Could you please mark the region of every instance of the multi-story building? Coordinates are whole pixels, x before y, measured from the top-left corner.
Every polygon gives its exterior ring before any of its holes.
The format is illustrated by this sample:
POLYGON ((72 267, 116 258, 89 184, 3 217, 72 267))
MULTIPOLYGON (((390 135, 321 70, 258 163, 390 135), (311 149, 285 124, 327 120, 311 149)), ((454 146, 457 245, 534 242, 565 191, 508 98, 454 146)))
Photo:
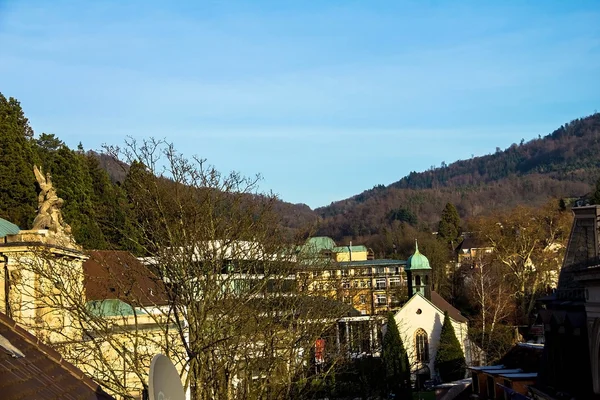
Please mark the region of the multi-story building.
POLYGON ((403 302, 407 300, 407 283, 404 271, 405 260, 375 259, 373 251, 362 245, 337 246, 330 237, 312 237, 299 250, 299 278, 301 289, 307 290, 317 295, 336 299, 350 305, 363 315, 370 315, 383 314, 400 308, 403 302))

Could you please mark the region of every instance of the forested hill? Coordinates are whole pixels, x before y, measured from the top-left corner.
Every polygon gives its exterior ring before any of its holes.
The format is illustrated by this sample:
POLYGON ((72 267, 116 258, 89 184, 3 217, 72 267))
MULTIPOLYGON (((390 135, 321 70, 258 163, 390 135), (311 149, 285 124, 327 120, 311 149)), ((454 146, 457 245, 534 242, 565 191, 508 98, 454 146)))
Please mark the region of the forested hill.
MULTIPOLYGON (((6 97, 0 92, 0 217, 18 225, 22 230, 31 228, 38 204, 35 179, 32 168, 34 164, 42 167, 44 172, 49 172, 58 194, 65 202, 61 210, 65 220, 70 226, 77 242, 87 249, 120 249, 129 250, 141 255, 139 224, 131 198, 132 187, 127 180, 133 168, 106 155, 85 150, 81 144, 75 149, 71 149, 54 134, 34 133, 18 99, 6 97)), ((275 202, 275 210, 281 217, 281 223, 291 235, 307 225, 313 225, 317 215, 305 205, 295 205, 283 202, 275 202)), ((249 194, 245 200, 249 202, 260 202, 262 197, 249 194)))
MULTIPOLYGON (((389 237, 410 226, 419 230, 436 230, 440 215, 447 202, 453 203, 463 219, 513 207, 520 204, 535 206, 544 203, 550 198, 578 197, 590 192, 592 184, 600 175, 600 113, 568 123, 545 137, 514 145, 503 151, 498 148, 494 154, 457 162, 420 173, 413 172, 387 188, 381 185, 350 198, 313 211, 308 206, 281 202, 274 204, 284 226, 292 234, 318 222, 316 234, 329 235, 342 244, 352 240, 370 245, 382 254, 391 251, 389 237)), ((32 165, 36 164, 51 172, 59 194, 65 201, 63 212, 65 219, 72 227, 77 241, 87 248, 117 248, 137 250, 123 235, 136 236, 125 183, 128 173, 128 165, 114 163, 110 158, 85 151, 81 145, 76 149, 70 149, 55 135, 42 133, 35 136, 19 102, 0 93, 0 216, 24 228, 30 227, 37 207, 37 199, 32 165)))
POLYGON ((553 197, 575 197, 585 195, 600 175, 600 112, 593 115, 567 123, 545 137, 540 136, 530 141, 512 145, 503 151, 497 148, 494 154, 458 161, 446 166, 422 172, 414 172, 387 187, 380 185, 355 196, 315 210, 322 219, 319 232, 340 239, 353 237, 367 239, 380 233, 385 228, 390 228, 394 221, 406 222, 418 226, 434 229, 444 205, 448 202, 455 204, 462 218, 479 215, 499 209, 512 207, 518 204, 538 205, 553 197))

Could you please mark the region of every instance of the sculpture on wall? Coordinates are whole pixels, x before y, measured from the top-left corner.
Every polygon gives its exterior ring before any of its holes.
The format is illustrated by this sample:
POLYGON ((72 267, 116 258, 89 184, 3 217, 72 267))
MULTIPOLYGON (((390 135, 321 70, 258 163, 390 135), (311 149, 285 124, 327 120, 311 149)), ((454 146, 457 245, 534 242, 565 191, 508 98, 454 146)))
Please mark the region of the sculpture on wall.
POLYGON ((59 233, 71 235, 71 228, 68 224, 64 222, 61 211, 64 200, 58 197, 51 180, 51 176, 48 172, 45 176, 40 168, 34 166, 33 170, 38 184, 40 188, 40 192, 38 196, 38 211, 33 223, 33 229, 47 229, 59 233))

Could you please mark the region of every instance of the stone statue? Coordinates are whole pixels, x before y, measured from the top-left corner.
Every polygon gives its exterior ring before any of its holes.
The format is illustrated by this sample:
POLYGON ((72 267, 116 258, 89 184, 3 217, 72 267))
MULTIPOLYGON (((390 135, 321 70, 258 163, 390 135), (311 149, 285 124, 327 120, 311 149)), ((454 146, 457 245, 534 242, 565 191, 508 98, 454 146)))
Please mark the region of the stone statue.
POLYGON ((48 172, 45 176, 42 172, 41 167, 34 166, 33 170, 38 184, 40 188, 40 192, 38 196, 38 211, 33 223, 33 229, 47 229, 58 233, 71 234, 71 227, 64 222, 60 209, 64 203, 64 200, 58 197, 56 191, 52 185, 51 176, 48 172))

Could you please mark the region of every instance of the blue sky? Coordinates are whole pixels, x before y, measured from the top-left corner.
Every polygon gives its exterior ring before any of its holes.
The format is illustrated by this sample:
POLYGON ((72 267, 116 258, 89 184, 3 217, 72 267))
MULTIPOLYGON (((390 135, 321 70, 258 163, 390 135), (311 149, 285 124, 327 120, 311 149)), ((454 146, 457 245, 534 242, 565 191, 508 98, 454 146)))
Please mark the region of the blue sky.
POLYGON ((600 1, 481 2, 435 1, 189 1, 0 1, 0 92, 19 99, 36 133, 54 133, 73 148, 81 141, 86 149, 99 149, 103 143, 122 144, 125 136, 168 138, 184 154, 202 156, 223 171, 237 170, 246 175, 263 174, 262 190, 271 190, 287 201, 317 207, 355 195, 378 184, 389 184, 414 171, 422 171, 434 165, 485 154, 548 133, 565 122, 600 110, 600 1))

